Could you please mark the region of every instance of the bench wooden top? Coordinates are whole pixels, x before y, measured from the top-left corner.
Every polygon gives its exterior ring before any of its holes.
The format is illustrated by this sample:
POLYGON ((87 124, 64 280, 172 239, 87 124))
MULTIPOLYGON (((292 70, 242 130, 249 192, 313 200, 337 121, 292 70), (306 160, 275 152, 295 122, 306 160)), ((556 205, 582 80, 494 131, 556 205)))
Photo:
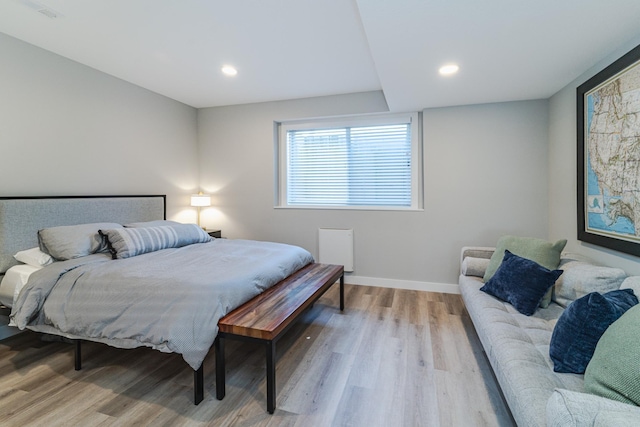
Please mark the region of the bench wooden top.
POLYGON ((303 311, 309 306, 344 274, 344 267, 340 265, 320 264, 309 264, 226 315, 218 322, 219 332, 267 340, 273 340, 303 311))

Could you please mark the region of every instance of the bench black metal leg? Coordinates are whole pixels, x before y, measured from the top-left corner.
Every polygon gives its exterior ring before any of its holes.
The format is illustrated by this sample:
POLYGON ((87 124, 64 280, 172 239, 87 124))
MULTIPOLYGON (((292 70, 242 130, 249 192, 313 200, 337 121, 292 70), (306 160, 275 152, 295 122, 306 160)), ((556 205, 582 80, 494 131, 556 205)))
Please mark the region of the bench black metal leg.
POLYGON ((194 370, 194 404, 197 405, 203 400, 204 394, 204 377, 203 373, 204 361, 197 370, 194 370))
POLYGON ((224 341, 222 337, 218 336, 215 341, 215 349, 216 371, 216 398, 221 401, 225 396, 226 391, 225 388, 225 366, 224 345, 224 341))
POLYGON ((344 273, 340 278, 340 310, 343 311, 344 311, 344 273))
POLYGON ((81 340, 75 340, 75 348, 74 357, 75 369, 76 371, 81 370, 81 340))
POLYGON ((276 388, 275 375, 276 371, 275 366, 275 342, 271 340, 266 342, 266 367, 267 385, 266 383, 267 391, 267 409, 268 413, 273 414, 275 410, 276 394, 276 388))

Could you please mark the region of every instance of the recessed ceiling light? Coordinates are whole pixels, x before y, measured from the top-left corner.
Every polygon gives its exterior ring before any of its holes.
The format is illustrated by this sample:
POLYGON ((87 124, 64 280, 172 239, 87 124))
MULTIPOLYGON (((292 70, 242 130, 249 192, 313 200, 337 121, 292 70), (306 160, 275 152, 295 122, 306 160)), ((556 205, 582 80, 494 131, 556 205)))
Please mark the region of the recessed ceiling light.
POLYGON ((233 76, 237 75, 237 69, 232 66, 226 65, 222 67, 221 70, 225 75, 233 76))
POLYGON ((446 76, 454 74, 458 72, 459 68, 459 66, 455 64, 448 64, 443 66, 439 69, 439 73, 446 76))

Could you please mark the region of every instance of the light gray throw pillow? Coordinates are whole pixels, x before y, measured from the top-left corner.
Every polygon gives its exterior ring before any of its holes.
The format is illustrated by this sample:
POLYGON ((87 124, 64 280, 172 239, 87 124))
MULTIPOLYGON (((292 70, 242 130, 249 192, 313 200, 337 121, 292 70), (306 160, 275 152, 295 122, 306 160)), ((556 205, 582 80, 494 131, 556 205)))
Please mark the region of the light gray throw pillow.
POLYGON ((552 300, 558 304, 565 308, 574 301, 592 292, 598 292, 602 294, 618 289, 627 276, 622 269, 609 267, 599 266, 579 261, 570 261, 565 263, 561 263, 559 267, 564 270, 563 274, 557 281, 553 293, 552 300))
POLYGON ((114 259, 120 259, 127 258, 146 253, 168 248, 176 248, 198 243, 205 243, 213 240, 203 229, 195 224, 178 224, 173 225, 154 227, 126 228, 106 229, 100 230, 100 234, 106 236, 108 241, 109 249, 114 259))

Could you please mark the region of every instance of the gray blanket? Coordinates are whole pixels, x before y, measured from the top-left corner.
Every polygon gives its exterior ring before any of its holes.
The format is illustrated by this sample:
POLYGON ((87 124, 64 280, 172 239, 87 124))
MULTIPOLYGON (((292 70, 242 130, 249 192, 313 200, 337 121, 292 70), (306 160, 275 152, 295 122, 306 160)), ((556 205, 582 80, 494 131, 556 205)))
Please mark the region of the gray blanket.
POLYGON ((242 240, 217 239, 209 243, 195 244, 175 249, 166 249, 125 259, 112 260, 108 254, 96 254, 78 259, 54 263, 33 274, 21 292, 11 314, 12 322, 19 328, 106 343, 114 347, 127 348, 146 346, 165 352, 180 353, 192 369, 199 369, 218 332, 217 321, 232 310, 309 263, 314 262, 311 254, 302 248, 283 244, 242 240))

